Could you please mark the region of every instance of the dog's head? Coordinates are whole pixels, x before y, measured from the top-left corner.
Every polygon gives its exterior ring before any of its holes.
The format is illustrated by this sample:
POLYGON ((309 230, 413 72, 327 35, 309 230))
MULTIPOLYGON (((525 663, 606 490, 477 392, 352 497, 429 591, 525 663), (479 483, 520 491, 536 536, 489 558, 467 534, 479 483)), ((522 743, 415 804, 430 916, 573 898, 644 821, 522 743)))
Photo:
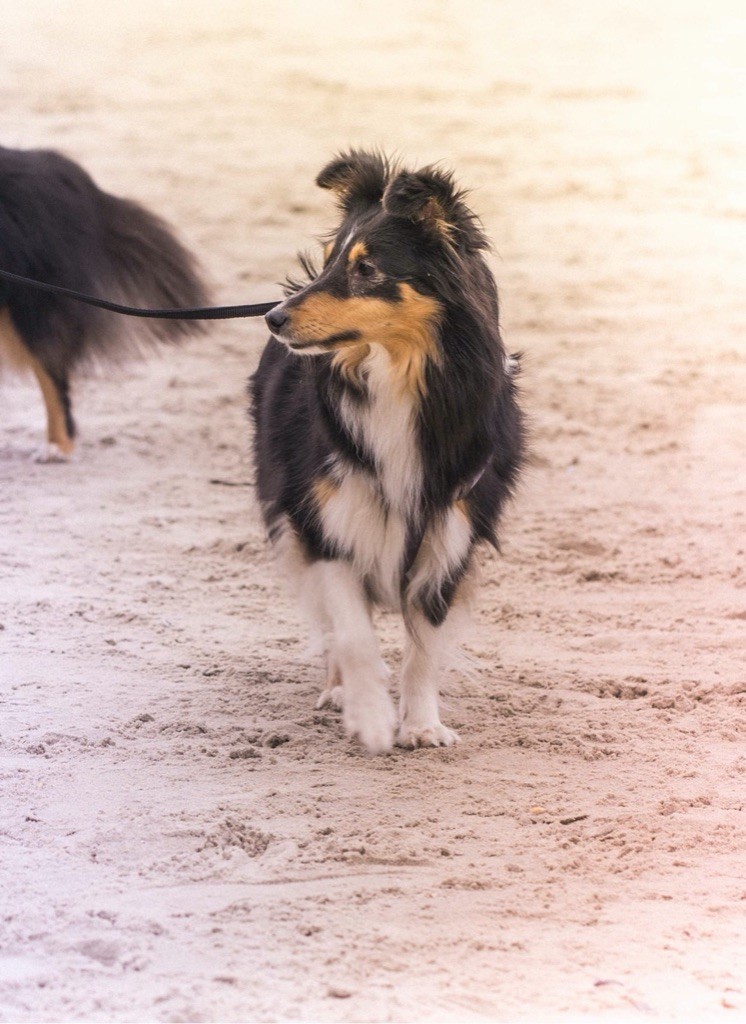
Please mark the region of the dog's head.
POLYGON ((317 185, 333 192, 342 215, 341 224, 324 248, 324 264, 319 274, 267 314, 266 321, 272 333, 294 351, 309 355, 367 350, 370 345, 382 345, 396 361, 410 364, 415 355, 438 359, 438 329, 445 303, 456 289, 455 278, 463 274, 465 263, 474 258, 488 245, 480 227, 449 174, 431 166, 415 172, 404 171, 377 154, 353 151, 330 162, 318 176, 317 185))

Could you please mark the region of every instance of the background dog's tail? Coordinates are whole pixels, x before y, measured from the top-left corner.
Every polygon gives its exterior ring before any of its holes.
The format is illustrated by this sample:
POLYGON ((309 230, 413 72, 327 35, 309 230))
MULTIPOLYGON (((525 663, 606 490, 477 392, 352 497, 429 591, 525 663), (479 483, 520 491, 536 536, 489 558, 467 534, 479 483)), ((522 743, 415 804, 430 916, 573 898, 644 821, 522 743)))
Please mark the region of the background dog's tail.
MULTIPOLYGON (((134 201, 119 198, 106 193, 99 193, 106 265, 99 288, 102 295, 122 303, 147 308, 192 308, 210 305, 211 299, 195 258, 181 243, 163 220, 134 201)), ((200 321, 178 320, 137 319, 136 334, 144 340, 149 336, 160 341, 174 341, 204 328, 200 321)))

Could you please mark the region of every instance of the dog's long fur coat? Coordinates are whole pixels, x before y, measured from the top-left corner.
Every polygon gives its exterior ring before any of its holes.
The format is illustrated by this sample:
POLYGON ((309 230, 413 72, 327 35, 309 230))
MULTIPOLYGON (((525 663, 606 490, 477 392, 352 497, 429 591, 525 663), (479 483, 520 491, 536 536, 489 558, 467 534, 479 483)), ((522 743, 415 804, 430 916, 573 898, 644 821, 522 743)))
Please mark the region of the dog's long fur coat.
POLYGON ((258 492, 270 537, 296 575, 297 586, 324 637, 328 666, 327 683, 320 702, 343 706, 346 728, 371 752, 385 752, 396 742, 404 746, 452 744, 457 735, 440 722, 437 673, 449 646, 453 609, 465 601, 479 544, 497 544, 496 530, 503 507, 513 490, 523 458, 524 434, 514 380, 514 366, 501 341, 496 285, 482 254, 488 242, 449 174, 428 167, 415 173, 395 168, 377 154, 353 152, 327 165, 317 183, 336 194, 342 222, 327 244, 323 269, 317 274, 306 260, 307 282, 290 286, 287 299, 266 316, 272 334, 251 385, 258 492), (372 605, 401 610, 409 636, 401 673, 398 717, 391 701, 371 619, 372 605))

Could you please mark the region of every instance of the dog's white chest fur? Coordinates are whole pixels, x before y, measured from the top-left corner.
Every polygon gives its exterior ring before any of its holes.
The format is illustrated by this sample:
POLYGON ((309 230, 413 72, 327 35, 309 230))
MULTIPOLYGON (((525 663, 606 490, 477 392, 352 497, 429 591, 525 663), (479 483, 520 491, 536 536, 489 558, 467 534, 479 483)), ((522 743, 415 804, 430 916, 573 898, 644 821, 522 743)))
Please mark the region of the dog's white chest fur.
POLYGON ((339 555, 351 560, 358 578, 367 582, 379 603, 394 609, 401 608, 403 563, 410 531, 425 527, 407 588, 408 600, 437 592, 449 574, 466 558, 471 546, 471 529, 465 514, 455 505, 427 524, 421 522, 422 463, 416 430, 417 405, 392 374, 386 353, 374 351, 363 366, 367 373, 368 399, 364 404, 345 397, 340 412, 355 441, 374 459, 375 474, 338 462, 331 468, 335 487, 325 500, 321 512, 324 535, 336 545, 339 555))
POLYGON ((388 355, 375 347, 363 365, 368 391, 368 400, 363 404, 346 397, 342 402, 341 415, 354 440, 371 456, 375 465, 375 474, 336 465, 334 475, 337 489, 325 504, 321 515, 326 536, 335 542, 341 552, 351 558, 358 574, 369 581, 381 603, 398 608, 400 601, 400 580, 409 523, 416 519, 422 484, 422 466, 415 430, 416 409, 413 399, 402 391, 397 380, 392 377, 388 355))
POLYGON ((389 356, 382 347, 374 346, 362 366, 368 390, 368 402, 360 406, 348 398, 342 401, 341 414, 354 439, 373 457, 381 490, 388 505, 406 516, 414 514, 420 496, 422 483, 422 466, 416 434, 416 407, 412 396, 406 392, 393 374, 389 356))
POLYGON ((397 510, 387 508, 375 481, 369 475, 359 471, 347 470, 338 477, 339 485, 322 509, 322 520, 325 536, 336 545, 341 555, 351 559, 357 576, 371 584, 378 602, 393 608, 399 607, 401 570, 407 536, 407 528, 404 516, 397 510))

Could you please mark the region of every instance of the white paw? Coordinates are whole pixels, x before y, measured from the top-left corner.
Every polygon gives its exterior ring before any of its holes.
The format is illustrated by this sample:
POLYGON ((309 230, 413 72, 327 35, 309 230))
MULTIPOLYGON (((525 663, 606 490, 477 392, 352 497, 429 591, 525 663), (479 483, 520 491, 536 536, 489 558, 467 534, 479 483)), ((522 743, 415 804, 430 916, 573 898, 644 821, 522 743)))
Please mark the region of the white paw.
POLYGON ((344 710, 344 723, 348 735, 359 740, 369 753, 374 755, 384 753, 392 749, 394 743, 396 716, 393 703, 387 691, 381 686, 377 686, 371 692, 351 700, 347 697, 344 710))
POLYGON ((324 708, 330 707, 336 710, 341 711, 343 707, 343 688, 340 684, 326 687, 319 697, 315 706, 316 710, 320 710, 324 708))
POLYGON ((49 442, 33 453, 33 461, 44 464, 61 463, 72 461, 72 452, 66 453, 56 444, 52 442, 49 442))
POLYGON ((404 722, 399 728, 397 736, 397 745, 407 748, 450 746, 460 742, 458 734, 437 721, 436 722, 419 725, 414 725, 404 722))

